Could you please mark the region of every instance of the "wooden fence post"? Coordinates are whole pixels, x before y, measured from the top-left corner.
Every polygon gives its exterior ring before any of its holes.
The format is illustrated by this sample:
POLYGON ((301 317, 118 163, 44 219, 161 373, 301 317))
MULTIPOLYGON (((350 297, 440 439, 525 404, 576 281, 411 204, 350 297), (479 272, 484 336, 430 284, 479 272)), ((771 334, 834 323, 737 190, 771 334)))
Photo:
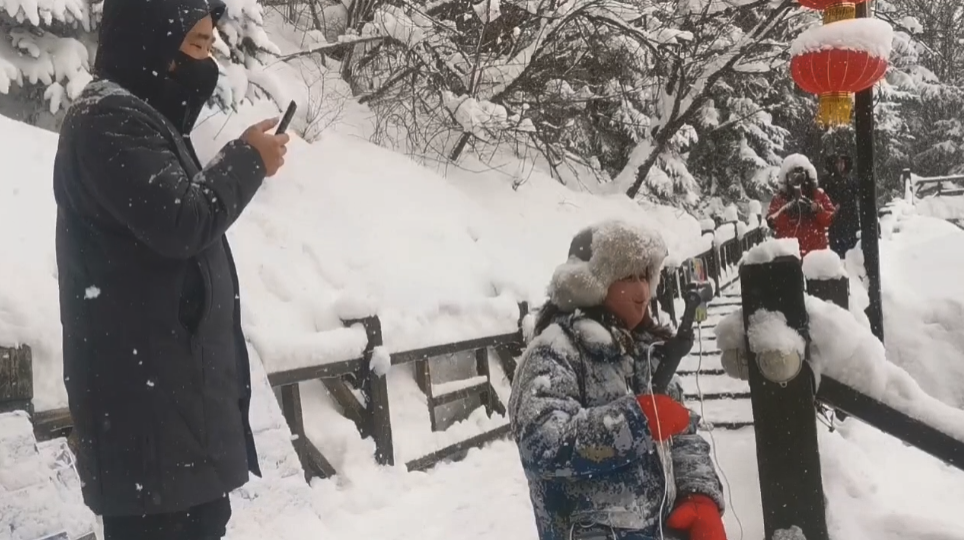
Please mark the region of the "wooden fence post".
POLYGON ((675 306, 675 299, 679 294, 679 284, 677 280, 678 272, 664 268, 661 272, 660 283, 652 302, 652 307, 654 310, 660 307, 665 311, 675 325, 677 322, 677 318, 675 306))
POLYGON ((366 399, 365 406, 369 432, 373 438, 376 446, 375 456, 376 462, 382 465, 395 465, 391 420, 386 376, 374 373, 371 368, 371 363, 375 348, 383 346, 383 339, 380 321, 376 315, 361 319, 344 321, 345 326, 349 326, 358 323, 364 327, 368 340, 363 356, 364 361, 362 383, 362 392, 366 399))
POLYGON ((849 279, 846 277, 831 279, 807 279, 806 282, 808 294, 820 299, 837 305, 845 309, 849 309, 849 279))
POLYGON ((495 348, 499 361, 508 380, 511 383, 513 379, 517 365, 515 358, 522 355, 526 347, 523 325, 526 317, 529 313, 529 307, 527 302, 523 301, 518 304, 519 308, 519 317, 517 323, 518 340, 515 344, 509 345, 499 346, 495 348))
POLYGON ((8 348, 0 347, 0 413, 18 410, 23 410, 33 415, 33 388, 32 355, 31 349, 27 346, 21 346, 17 348, 8 348))
MULTIPOLYGON (((815 395, 813 374, 805 361, 797 377, 783 384, 772 382, 763 376, 747 337, 746 349, 749 357, 749 374, 765 532, 766 539, 772 539, 777 531, 800 527, 808 540, 829 540, 814 409, 815 395)), ((780 312, 786 317, 787 324, 809 342, 808 319, 804 301, 804 280, 800 261, 794 257, 780 257, 767 264, 742 266, 740 271, 744 324, 749 337, 751 316, 761 310, 780 312)))

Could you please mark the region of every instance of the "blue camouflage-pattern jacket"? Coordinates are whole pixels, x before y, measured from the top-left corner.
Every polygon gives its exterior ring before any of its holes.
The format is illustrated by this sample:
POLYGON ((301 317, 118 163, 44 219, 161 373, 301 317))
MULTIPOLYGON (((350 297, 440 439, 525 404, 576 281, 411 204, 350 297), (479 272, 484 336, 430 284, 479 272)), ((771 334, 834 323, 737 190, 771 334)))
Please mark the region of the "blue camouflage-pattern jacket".
MULTIPOLYGON (((658 363, 657 354, 647 355, 655 337, 638 331, 631 336, 579 310, 558 315, 528 346, 514 377, 508 412, 530 490, 540 540, 569 540, 573 525, 595 524, 614 529, 618 540, 647 540, 660 538, 661 529, 676 500, 690 494, 702 494, 712 498, 723 512, 724 505, 720 481, 709 455, 710 445, 695 431, 699 416, 692 414, 690 429, 661 445, 652 439, 647 421, 638 404, 633 388, 648 392, 650 376, 658 363)), ((682 389, 676 377, 667 392, 675 399, 682 402, 682 389)))

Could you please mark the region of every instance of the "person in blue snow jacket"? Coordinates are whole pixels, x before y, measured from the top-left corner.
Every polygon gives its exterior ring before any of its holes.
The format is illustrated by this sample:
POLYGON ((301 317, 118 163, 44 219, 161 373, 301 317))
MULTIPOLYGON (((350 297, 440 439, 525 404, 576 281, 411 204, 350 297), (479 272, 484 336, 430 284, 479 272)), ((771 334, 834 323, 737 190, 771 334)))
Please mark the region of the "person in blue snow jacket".
POLYGON ((708 443, 696 432, 697 418, 681 405, 682 389, 676 377, 665 395, 654 395, 650 386, 651 375, 660 361, 686 356, 693 346, 692 335, 676 337, 654 323, 647 311, 667 249, 658 233, 628 223, 608 221, 584 229, 575 236, 570 247, 568 261, 557 268, 548 287, 549 300, 539 314, 532 339, 515 373, 509 407, 512 430, 529 485, 540 540, 600 539, 631 540, 686 538, 693 540, 726 540, 721 514, 724 508, 721 485, 710 457, 708 443))

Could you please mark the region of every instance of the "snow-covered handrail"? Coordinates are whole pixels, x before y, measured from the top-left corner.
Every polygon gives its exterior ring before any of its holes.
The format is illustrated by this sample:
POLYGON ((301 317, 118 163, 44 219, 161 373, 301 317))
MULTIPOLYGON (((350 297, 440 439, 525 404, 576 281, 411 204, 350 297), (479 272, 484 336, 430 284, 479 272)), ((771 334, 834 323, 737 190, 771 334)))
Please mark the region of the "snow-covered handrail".
POLYGON ((906 201, 912 204, 921 197, 921 188, 928 186, 936 186, 936 191, 933 196, 960 195, 964 194, 964 188, 950 189, 945 189, 944 183, 964 183, 964 175, 949 175, 929 177, 920 177, 915 175, 908 169, 904 169, 901 176, 904 186, 904 197, 906 201))

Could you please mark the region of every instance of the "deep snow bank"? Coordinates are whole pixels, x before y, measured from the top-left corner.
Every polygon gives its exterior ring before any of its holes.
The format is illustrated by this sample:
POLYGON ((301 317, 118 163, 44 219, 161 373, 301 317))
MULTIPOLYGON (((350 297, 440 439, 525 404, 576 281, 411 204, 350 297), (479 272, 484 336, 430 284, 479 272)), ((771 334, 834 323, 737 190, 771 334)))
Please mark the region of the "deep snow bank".
MULTIPOLYGON (((703 248, 696 219, 665 207, 642 209, 624 197, 604 198, 578 194, 537 173, 516 192, 502 174, 454 172, 451 182, 402 156, 345 135, 326 134, 315 144, 293 141, 283 173, 269 179, 229 235, 234 243, 242 286, 244 324, 248 336, 270 371, 306 362, 334 361, 355 356, 364 342, 351 332, 342 330, 341 319, 378 312, 389 351, 514 330, 518 300, 542 301, 545 284, 554 266, 564 259, 572 233, 593 220, 611 217, 631 218, 661 229, 675 258, 685 258, 703 248)), ((29 344, 35 351, 36 404, 41 410, 66 404, 61 381, 60 329, 53 244, 55 215, 50 176, 57 141, 54 135, 0 117, 0 157, 10 168, 0 181, 0 239, 5 261, 0 273, 0 345, 29 344)), ((268 103, 227 116, 217 115, 203 122, 194 137, 202 156, 209 156, 248 125, 277 112, 268 103)))
MULTIPOLYGON (((894 212, 881 220, 882 240, 880 246, 887 359, 908 372, 927 393, 954 407, 964 408, 964 281, 961 277, 961 270, 964 266, 964 231, 941 219, 920 215, 913 206, 900 202, 893 208, 894 212)), ((866 292, 862 285, 862 258, 858 249, 848 254, 848 272, 852 279, 852 311, 859 316, 868 304, 866 292)))

